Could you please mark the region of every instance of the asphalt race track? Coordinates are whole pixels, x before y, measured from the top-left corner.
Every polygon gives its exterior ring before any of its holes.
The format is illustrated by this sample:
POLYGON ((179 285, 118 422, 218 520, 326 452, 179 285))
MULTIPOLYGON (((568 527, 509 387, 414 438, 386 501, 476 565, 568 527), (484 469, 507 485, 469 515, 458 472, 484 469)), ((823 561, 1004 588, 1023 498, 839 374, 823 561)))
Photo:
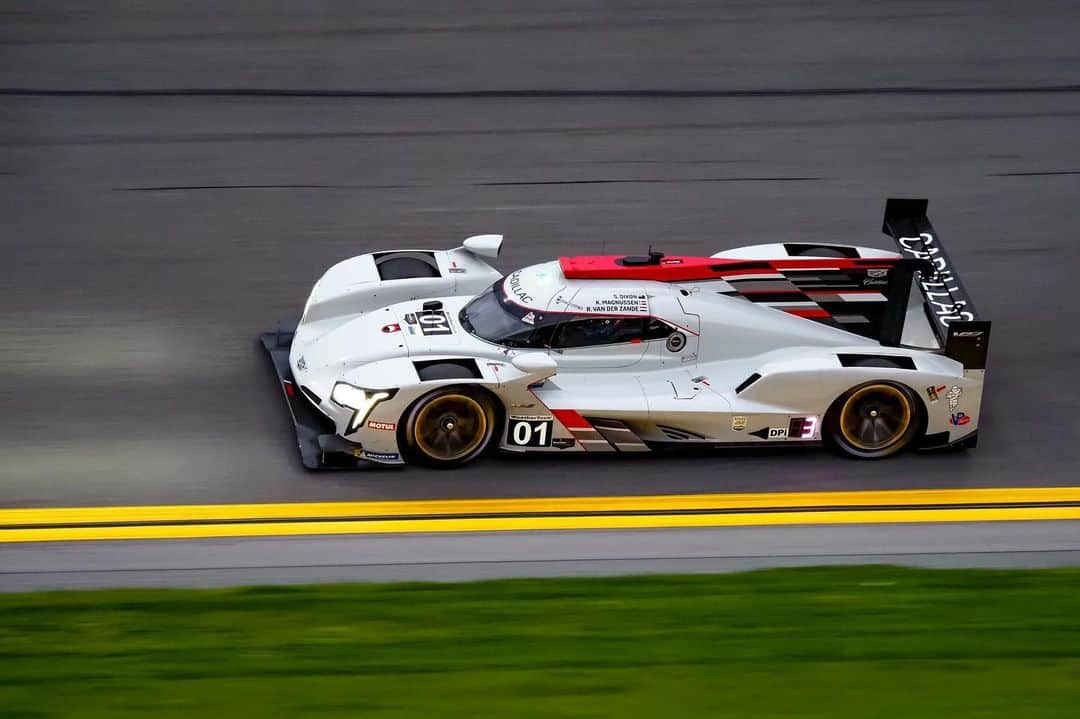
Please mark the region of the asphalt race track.
POLYGON ((1080 7, 1071 2, 632 2, 605 5, 575 2, 371 3, 362 14, 350 3, 266 2, 244 11, 218 3, 78 3, 0 3, 0 468, 0 506, 17 507, 518 496, 522 497, 1052 485, 1073 485, 1080 432, 1080 316, 1075 299, 1080 256, 1080 7), (889 247, 879 228, 887 196, 928 196, 931 214, 982 314, 995 322, 979 448, 973 452, 855 463, 817 452, 725 453, 703 457, 491 459, 454 473, 414 469, 314 475, 301 470, 288 416, 255 335, 297 315, 318 273, 339 259, 379 248, 453 246, 470 233, 506 234, 502 270, 569 253, 661 250, 705 255, 730 246, 777 241, 840 241, 889 247))

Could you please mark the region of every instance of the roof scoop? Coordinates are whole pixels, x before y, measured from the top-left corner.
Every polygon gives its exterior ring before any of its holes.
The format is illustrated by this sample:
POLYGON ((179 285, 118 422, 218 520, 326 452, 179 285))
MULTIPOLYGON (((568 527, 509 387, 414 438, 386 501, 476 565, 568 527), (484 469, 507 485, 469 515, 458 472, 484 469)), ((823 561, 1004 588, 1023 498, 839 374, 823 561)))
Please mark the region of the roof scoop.
POLYGON ((619 263, 625 266, 651 266, 660 264, 665 255, 663 252, 655 251, 650 247, 647 256, 624 256, 619 263))

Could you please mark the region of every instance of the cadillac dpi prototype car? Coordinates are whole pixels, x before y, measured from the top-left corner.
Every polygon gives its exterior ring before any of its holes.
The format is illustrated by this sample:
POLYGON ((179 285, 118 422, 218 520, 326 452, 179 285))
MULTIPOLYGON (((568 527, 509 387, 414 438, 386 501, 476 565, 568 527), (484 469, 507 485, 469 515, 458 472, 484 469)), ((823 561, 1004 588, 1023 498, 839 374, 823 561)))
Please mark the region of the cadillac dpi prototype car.
POLYGON ((854 246, 797 242, 742 247, 704 257, 664 255, 570 256, 501 274, 483 260, 498 257, 502 236, 476 235, 453 250, 396 250, 359 255, 333 266, 315 284, 296 329, 262 334, 294 419, 302 462, 311 469, 415 462, 442 468, 465 464, 491 447, 513 452, 582 452, 641 453, 680 448, 825 444, 856 458, 877 459, 911 448, 975 447, 991 323, 980 319, 926 214, 927 200, 892 200, 886 206, 883 230, 895 240, 897 252, 854 246))

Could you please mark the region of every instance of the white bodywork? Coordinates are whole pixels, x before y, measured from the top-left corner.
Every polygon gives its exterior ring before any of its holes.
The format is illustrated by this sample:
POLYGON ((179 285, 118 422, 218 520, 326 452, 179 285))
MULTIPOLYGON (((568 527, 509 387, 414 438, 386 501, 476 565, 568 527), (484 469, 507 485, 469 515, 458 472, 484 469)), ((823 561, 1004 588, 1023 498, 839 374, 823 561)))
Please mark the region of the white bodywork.
MULTIPOLYGON (((382 280, 376 264, 383 253, 361 255, 335 265, 315 284, 292 342, 289 363, 296 384, 365 460, 388 464, 402 463, 399 425, 411 403, 442 385, 476 384, 487 388, 501 404, 504 421, 496 436, 503 450, 550 452, 601 451, 639 452, 676 445, 778 444, 821 441, 822 422, 831 405, 852 387, 871 380, 889 380, 911 387, 925 407, 925 433, 951 444, 977 431, 983 375, 942 354, 914 290, 904 329, 904 346, 888 347, 860 334, 791 314, 791 303, 749 302, 727 280, 568 279, 558 260, 516 270, 505 278, 477 256, 497 255, 500 236, 480 236, 451 251, 414 251, 426 262, 433 262, 439 276, 382 280), (469 333, 459 320, 462 308, 496 282, 505 299, 528 314, 654 318, 667 336, 593 346, 510 348, 469 333), (376 404, 358 428, 349 427, 355 412, 330 399, 338 382, 394 395, 376 404), (416 362, 473 360, 478 377, 422 381, 416 362), (906 357, 901 366, 845 366, 840 356, 906 357), (439 312, 424 312, 424 302, 441 301, 439 312)), ((762 260, 788 257, 783 245, 765 245, 718 253, 716 258, 762 260)), ((856 247, 861 258, 895 259, 896 253, 856 247)), ((765 273, 743 281, 774 282, 776 276, 765 273)), ((875 301, 864 290, 844 301, 875 301)), ((410 256, 411 251, 394 251, 395 256, 410 256)))

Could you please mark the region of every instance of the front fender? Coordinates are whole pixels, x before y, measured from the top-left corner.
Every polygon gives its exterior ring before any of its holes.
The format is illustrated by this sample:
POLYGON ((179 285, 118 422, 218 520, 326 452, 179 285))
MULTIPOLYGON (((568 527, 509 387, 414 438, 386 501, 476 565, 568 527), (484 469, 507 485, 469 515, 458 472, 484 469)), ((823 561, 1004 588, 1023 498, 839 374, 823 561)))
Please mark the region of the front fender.
POLYGON ((316 328, 320 334, 360 314, 399 302, 432 297, 442 297, 477 294, 497 280, 502 274, 468 251, 460 248, 447 251, 421 250, 406 250, 363 254, 340 262, 329 268, 315 284, 306 302, 300 324, 310 330, 316 328), (433 263, 437 276, 412 277, 397 279, 381 279, 377 264, 390 256, 426 256, 433 263))

